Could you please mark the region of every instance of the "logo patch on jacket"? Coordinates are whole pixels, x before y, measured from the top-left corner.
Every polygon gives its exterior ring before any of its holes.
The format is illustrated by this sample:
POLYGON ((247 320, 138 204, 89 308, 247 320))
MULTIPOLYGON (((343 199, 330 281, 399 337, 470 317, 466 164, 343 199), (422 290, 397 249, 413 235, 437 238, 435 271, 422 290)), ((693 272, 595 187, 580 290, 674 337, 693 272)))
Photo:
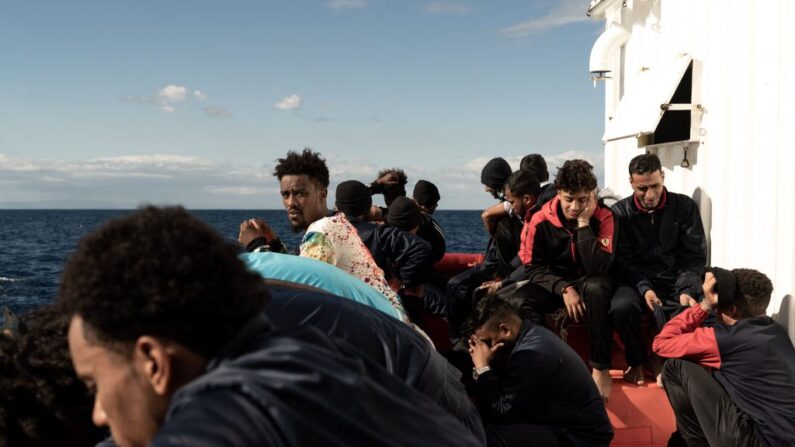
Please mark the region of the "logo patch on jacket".
POLYGON ((610 239, 608 238, 602 238, 600 241, 602 245, 606 247, 610 245, 610 239))

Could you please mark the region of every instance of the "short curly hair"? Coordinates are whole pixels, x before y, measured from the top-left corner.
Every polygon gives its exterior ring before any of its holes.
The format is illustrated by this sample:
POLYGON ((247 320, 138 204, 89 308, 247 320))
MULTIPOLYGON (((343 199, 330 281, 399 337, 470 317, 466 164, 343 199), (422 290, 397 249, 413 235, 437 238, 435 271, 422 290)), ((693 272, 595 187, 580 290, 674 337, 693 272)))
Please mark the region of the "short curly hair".
POLYGON ((277 164, 273 173, 280 182, 285 175, 305 175, 325 188, 329 186, 329 171, 325 159, 321 158, 320 154, 311 150, 310 148, 305 148, 301 154, 294 151, 288 151, 286 157, 277 160, 277 164))
POLYGON ((399 185, 406 185, 408 181, 408 178, 404 170, 400 168, 387 168, 379 171, 377 175, 376 180, 388 174, 394 174, 397 178, 399 185))
POLYGON ((579 159, 565 161, 562 167, 559 168, 555 179, 555 186, 558 191, 564 191, 572 193, 583 191, 591 191, 595 189, 597 185, 597 180, 593 172, 593 167, 589 162, 579 159))
POLYGON ((539 154, 531 154, 522 158, 520 165, 520 170, 529 170, 534 173, 537 178, 541 183, 549 180, 549 174, 547 164, 543 156, 539 154))
POLYGON ((538 179, 534 173, 531 170, 521 169, 512 174, 508 181, 508 187, 513 195, 517 196, 524 195, 531 195, 537 197, 540 191, 540 184, 538 179))
POLYGON ((771 280, 765 275, 757 270, 744 268, 730 270, 736 279, 738 288, 743 297, 745 302, 735 303, 735 304, 743 315, 749 317, 758 316, 764 314, 770 301, 773 290, 773 286, 771 280))
POLYGON ((16 338, 0 336, 0 447, 67 445, 71 446, 94 445, 105 437, 105 430, 93 426, 91 419, 93 399, 86 387, 77 377, 73 369, 68 348, 67 335, 70 317, 53 305, 47 305, 22 316, 16 338))
POLYGON ((662 170, 662 166, 659 157, 655 154, 642 154, 635 157, 631 160, 628 168, 630 176, 634 174, 640 175, 653 173, 662 170))
POLYGON ((143 335, 162 337, 179 343, 209 360, 248 321, 263 310, 269 299, 269 294, 260 276, 248 270, 238 257, 239 248, 221 237, 214 229, 192 216, 181 207, 160 208, 148 206, 127 216, 113 220, 81 240, 76 251, 67 261, 60 289, 60 303, 69 315, 79 315, 92 330, 91 334, 110 348, 129 353, 136 340, 143 335))

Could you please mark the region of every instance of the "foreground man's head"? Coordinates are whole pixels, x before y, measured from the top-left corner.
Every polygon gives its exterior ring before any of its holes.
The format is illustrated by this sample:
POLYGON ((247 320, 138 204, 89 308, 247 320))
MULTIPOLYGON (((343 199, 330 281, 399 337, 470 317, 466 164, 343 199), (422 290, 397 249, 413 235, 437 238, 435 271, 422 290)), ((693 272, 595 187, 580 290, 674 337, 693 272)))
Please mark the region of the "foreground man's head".
POLYGON ((190 216, 184 209, 147 207, 123 218, 112 221, 80 241, 78 248, 67 262, 60 291, 60 303, 71 318, 68 337, 71 356, 77 374, 95 394, 93 420, 96 425, 109 427, 116 442, 123 447, 148 445, 162 424, 175 391, 202 373, 207 362, 250 319, 261 312, 268 299, 268 293, 259 276, 246 270, 237 257, 237 249, 223 240, 213 229, 190 216))

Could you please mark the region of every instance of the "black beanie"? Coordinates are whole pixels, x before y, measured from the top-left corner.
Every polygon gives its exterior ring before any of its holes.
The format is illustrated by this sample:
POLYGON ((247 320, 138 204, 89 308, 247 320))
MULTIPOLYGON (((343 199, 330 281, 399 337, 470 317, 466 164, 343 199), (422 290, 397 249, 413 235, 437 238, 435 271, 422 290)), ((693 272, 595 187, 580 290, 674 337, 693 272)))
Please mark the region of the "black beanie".
POLYGON ((440 199, 440 195, 437 187, 431 182, 424 180, 419 180, 414 187, 413 194, 414 199, 422 206, 432 206, 437 205, 440 199))
POLYGON ((398 197, 390 204, 386 219, 386 223, 390 226, 396 227, 404 230, 409 231, 418 226, 421 221, 421 211, 414 201, 406 197, 398 197))
POLYGON ((520 163, 520 169, 524 169, 529 170, 534 173, 537 178, 541 183, 549 180, 549 175, 546 162, 542 155, 538 154, 530 154, 523 158, 520 163))
POLYGON ((372 204, 372 199, 370 191, 367 186, 360 182, 355 180, 349 180, 339 183, 336 189, 336 206, 338 210, 352 217, 359 216, 367 214, 372 204))
POLYGON ((481 174, 481 182, 483 185, 491 187, 498 190, 502 189, 512 173, 511 168, 507 161, 500 157, 498 157, 490 160, 483 168, 481 174))

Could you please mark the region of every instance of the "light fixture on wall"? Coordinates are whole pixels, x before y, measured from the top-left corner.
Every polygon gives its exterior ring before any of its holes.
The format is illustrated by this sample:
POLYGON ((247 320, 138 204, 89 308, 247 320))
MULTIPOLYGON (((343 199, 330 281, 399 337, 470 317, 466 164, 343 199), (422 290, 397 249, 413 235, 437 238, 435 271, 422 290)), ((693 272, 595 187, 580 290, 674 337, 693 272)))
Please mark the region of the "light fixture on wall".
POLYGON ((631 33, 625 28, 614 22, 599 36, 593 46, 590 55, 589 66, 590 78, 596 86, 596 82, 611 78, 607 75, 612 71, 613 64, 612 57, 613 52, 624 44, 629 38, 631 33))

